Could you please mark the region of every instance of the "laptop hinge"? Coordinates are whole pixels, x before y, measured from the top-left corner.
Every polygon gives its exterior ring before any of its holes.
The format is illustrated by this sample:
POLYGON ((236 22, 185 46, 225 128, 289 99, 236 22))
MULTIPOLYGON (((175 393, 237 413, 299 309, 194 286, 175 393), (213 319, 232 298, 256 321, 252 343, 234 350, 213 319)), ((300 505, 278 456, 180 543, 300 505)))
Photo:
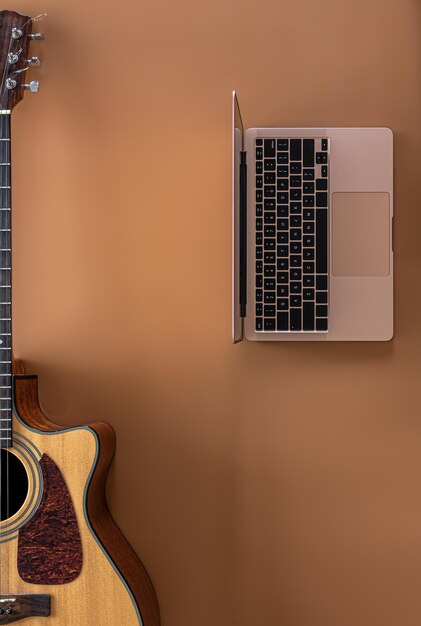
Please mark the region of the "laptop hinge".
POLYGON ((241 150, 240 155, 240 181, 239 190, 240 194, 239 227, 239 252, 240 256, 239 263, 239 287, 240 309, 240 315, 242 318, 246 317, 247 293, 247 175, 246 152, 241 150))

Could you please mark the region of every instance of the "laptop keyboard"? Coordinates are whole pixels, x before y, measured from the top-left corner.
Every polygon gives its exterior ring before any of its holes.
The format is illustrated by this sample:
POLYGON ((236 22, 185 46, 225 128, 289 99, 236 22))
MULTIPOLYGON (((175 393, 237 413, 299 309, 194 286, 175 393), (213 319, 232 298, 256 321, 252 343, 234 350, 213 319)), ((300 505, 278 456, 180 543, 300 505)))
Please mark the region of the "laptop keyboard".
POLYGON ((256 211, 256 331, 314 331, 324 332, 328 330, 328 206, 329 174, 329 142, 328 138, 306 139, 290 139, 257 138, 255 147, 256 211))

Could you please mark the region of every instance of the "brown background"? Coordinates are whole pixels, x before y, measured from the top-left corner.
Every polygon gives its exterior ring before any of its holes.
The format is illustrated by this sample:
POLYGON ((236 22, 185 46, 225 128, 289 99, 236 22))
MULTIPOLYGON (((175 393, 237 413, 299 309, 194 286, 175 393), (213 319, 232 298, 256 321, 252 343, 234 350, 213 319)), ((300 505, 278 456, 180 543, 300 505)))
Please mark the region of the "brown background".
POLYGON ((4 6, 32 14, 47 10, 50 18, 41 25, 49 40, 31 46, 43 59, 41 93, 27 97, 14 114, 14 320, 16 355, 26 360, 29 371, 40 373, 41 401, 47 415, 67 425, 104 418, 114 426, 118 439, 117 457, 109 482, 109 501, 116 519, 148 567, 160 599, 163 626, 418 626, 421 622, 421 306, 419 266, 421 259, 421 123, 420 10, 418 0, 297 0, 208 0, 98 2, 38 0, 4 6), (396 337, 388 344, 230 344, 230 93, 237 87, 247 125, 388 125, 394 130, 396 166, 396 337))

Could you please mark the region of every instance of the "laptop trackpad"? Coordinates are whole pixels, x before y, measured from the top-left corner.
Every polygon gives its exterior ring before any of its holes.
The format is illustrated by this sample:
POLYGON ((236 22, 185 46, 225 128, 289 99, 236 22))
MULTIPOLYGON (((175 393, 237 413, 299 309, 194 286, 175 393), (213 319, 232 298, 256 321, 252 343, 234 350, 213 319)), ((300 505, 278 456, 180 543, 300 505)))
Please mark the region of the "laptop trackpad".
POLYGON ((387 276, 390 272, 390 206, 388 193, 372 192, 338 192, 333 194, 332 209, 332 243, 333 275, 340 276, 387 276))

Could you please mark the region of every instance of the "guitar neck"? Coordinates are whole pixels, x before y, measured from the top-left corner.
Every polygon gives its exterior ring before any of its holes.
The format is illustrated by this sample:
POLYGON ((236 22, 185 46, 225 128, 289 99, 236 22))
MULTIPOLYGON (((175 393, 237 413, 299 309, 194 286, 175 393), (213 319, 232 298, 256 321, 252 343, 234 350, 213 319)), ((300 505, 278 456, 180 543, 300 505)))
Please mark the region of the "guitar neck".
POLYGON ((11 196, 11 160, 10 137, 10 111, 0 111, 0 448, 10 447, 12 443, 12 396, 13 392, 12 383, 12 317, 11 313, 12 257, 11 249, 12 245, 11 196))

